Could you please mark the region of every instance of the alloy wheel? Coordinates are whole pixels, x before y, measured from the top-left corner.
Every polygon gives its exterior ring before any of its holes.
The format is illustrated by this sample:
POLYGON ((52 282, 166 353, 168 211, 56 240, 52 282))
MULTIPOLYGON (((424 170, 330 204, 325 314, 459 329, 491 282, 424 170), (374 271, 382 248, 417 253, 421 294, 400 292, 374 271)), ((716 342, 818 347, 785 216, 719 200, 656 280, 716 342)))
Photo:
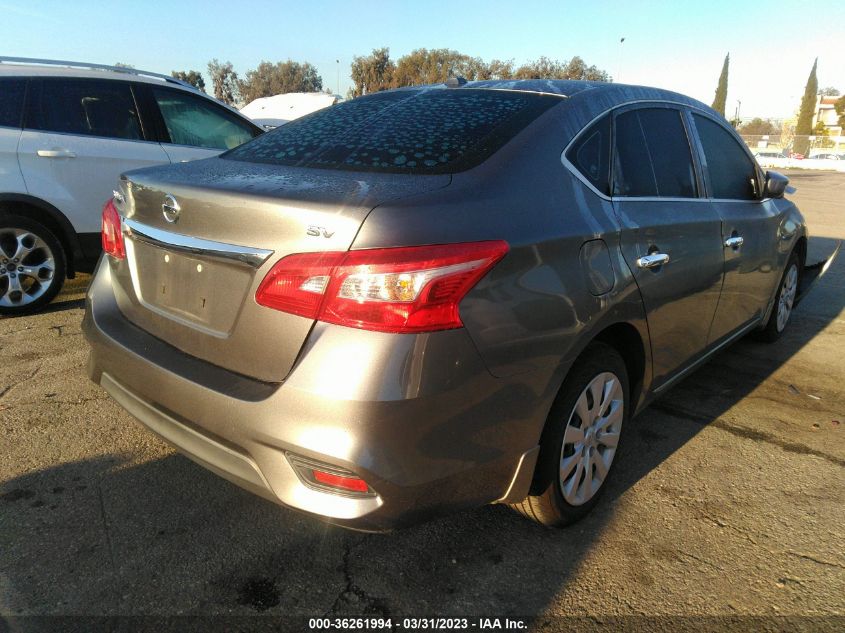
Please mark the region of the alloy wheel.
POLYGON ((24 229, 4 227, 0 229, 0 307, 20 307, 28 305, 37 300, 48 291, 54 278, 56 265, 54 253, 43 239, 33 232, 24 229))

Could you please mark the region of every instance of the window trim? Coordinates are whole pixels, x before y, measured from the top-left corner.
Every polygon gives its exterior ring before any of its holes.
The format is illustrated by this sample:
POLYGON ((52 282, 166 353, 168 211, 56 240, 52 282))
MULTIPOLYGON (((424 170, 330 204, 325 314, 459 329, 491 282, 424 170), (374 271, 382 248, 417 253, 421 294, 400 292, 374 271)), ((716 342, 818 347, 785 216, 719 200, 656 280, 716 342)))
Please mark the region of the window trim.
POLYGON ((155 130, 156 140, 163 145, 167 145, 224 152, 234 148, 217 148, 194 145, 181 144, 172 142, 160 107, 154 93, 154 89, 156 89, 187 96, 187 98, 194 98, 206 102, 211 110, 220 112, 222 117, 228 120, 242 124, 253 131, 252 140, 265 132, 260 127, 244 116, 219 103, 209 96, 169 86, 158 86, 144 83, 139 85, 147 89, 140 100, 144 101, 144 114, 150 118, 151 128, 155 130))
POLYGON ((600 112, 585 124, 581 128, 566 145, 561 153, 561 161, 564 167, 593 193, 601 199, 610 202, 617 200, 694 202, 695 201, 720 201, 709 196, 708 183, 705 179, 703 165, 698 154, 700 149, 697 131, 687 120, 694 113, 701 113, 713 119, 707 111, 697 106, 668 99, 649 99, 647 100, 635 100, 617 104, 600 112), (603 117, 609 114, 612 116, 611 127, 611 152, 610 177, 612 182, 613 172, 616 125, 616 117, 620 112, 641 108, 645 109, 657 105, 680 111, 689 146, 696 179, 697 197, 623 196, 605 195, 593 186, 567 158, 567 153, 591 127, 603 117))
POLYGON ((563 151, 561 157, 563 164, 595 193, 601 197, 609 200, 611 198, 598 190, 595 186, 568 157, 569 152, 575 148, 594 127, 606 117, 609 118, 608 160, 607 171, 606 175, 608 190, 611 190, 612 180, 613 143, 615 130, 613 110, 609 110, 596 117, 583 127, 570 142, 563 151))
POLYGON ((24 114, 22 120, 22 130, 45 134, 56 134, 84 138, 104 139, 117 142, 149 142, 153 140, 149 138, 147 131, 133 87, 132 82, 115 79, 92 77, 30 77, 27 83, 24 106, 24 114), (135 109, 142 138, 136 139, 72 132, 66 132, 32 127, 35 115, 34 111, 35 101, 41 99, 44 82, 55 82, 53 81, 76 82, 104 82, 112 84, 125 84, 129 90, 135 109))
POLYGON ((765 184, 765 176, 761 167, 747 145, 739 138, 735 130, 731 127, 726 125, 717 118, 702 110, 696 108, 696 112, 690 111, 689 116, 691 128, 694 132, 696 147, 702 167, 702 174, 705 180, 707 197, 711 202, 758 203, 771 199, 764 196, 765 184), (744 153, 755 170, 757 185, 757 196, 751 199, 743 198, 717 198, 713 196, 714 191, 706 158, 698 129, 695 123, 694 115, 702 116, 725 130, 728 134, 744 153))

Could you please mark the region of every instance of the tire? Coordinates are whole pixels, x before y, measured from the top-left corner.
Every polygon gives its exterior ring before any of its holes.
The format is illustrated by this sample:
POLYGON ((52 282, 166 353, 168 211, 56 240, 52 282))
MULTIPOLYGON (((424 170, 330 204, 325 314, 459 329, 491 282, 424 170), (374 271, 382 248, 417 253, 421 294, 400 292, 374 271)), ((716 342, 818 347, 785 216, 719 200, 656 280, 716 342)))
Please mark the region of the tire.
POLYGON ((630 410, 628 377, 624 360, 614 348, 604 343, 591 343, 572 367, 550 412, 541 440, 541 447, 531 493, 525 500, 511 506, 528 518, 548 527, 562 527, 580 520, 596 505, 607 486, 621 443, 621 433, 629 417, 630 410), (600 407, 596 408, 591 387, 601 387, 600 407), (586 435, 582 430, 585 422, 580 415, 594 417, 586 435), (589 487, 588 473, 593 486, 589 487))
POLYGON ((64 283, 66 271, 66 256, 59 240, 47 227, 29 218, 8 214, 0 214, 0 315, 16 316, 35 312, 43 308, 57 295, 64 283))
POLYGON ((800 276, 800 263, 797 255, 794 251, 790 256, 779 284, 772 311, 765 326, 754 333, 754 339, 769 343, 777 341, 781 337, 789 322, 794 307, 800 276))

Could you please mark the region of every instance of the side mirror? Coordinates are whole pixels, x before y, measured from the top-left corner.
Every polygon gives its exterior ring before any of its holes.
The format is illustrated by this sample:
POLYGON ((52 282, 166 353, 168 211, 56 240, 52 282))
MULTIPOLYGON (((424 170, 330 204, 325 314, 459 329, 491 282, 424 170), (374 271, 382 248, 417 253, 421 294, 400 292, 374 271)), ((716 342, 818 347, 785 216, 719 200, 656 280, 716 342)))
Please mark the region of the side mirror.
POLYGON ((766 174, 764 197, 777 198, 782 198, 787 190, 789 180, 786 176, 774 171, 767 171, 766 174))

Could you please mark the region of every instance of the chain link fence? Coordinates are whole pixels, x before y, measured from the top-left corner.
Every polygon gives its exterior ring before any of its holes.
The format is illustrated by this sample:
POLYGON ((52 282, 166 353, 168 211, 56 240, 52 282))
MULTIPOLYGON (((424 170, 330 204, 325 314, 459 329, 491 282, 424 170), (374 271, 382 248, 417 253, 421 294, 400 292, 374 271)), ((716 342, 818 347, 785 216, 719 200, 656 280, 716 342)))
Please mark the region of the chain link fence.
POLYGON ((845 171, 845 136, 806 136, 790 134, 771 134, 767 135, 740 135, 757 159, 762 167, 796 168, 845 171))

